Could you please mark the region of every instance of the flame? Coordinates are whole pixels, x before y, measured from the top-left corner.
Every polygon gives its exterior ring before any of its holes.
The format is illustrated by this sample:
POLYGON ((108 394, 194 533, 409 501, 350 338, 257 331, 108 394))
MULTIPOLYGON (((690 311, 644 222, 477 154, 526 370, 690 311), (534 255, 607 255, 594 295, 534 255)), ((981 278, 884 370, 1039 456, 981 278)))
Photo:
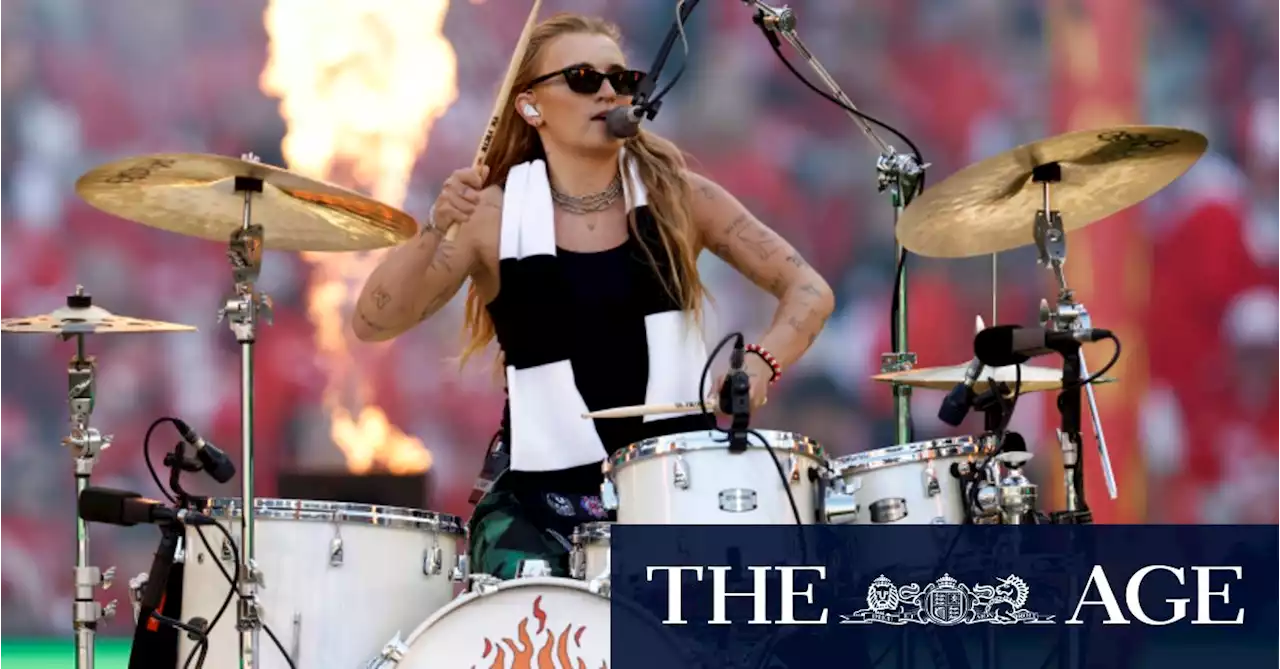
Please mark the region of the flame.
MULTIPOLYGON (((570 657, 569 644, 571 638, 574 646, 580 648, 582 638, 587 626, 579 626, 575 632, 573 623, 568 623, 558 634, 547 628, 548 616, 541 606, 542 596, 534 600, 532 607, 533 618, 537 620, 538 626, 533 636, 545 635, 545 639, 535 653, 533 640, 528 631, 529 617, 523 618, 517 626, 516 639, 503 638, 501 643, 496 643, 486 637, 481 657, 486 660, 493 654, 493 661, 486 669, 587 669, 587 663, 580 658, 570 657), (510 651, 511 663, 507 664, 508 647, 510 651)), ((608 669, 608 661, 603 659, 597 669, 608 669)))
MULTIPOLYGON (((264 93, 280 98, 280 109, 288 128, 282 147, 289 169, 308 176, 367 190, 375 199, 402 208, 411 174, 433 124, 457 98, 455 52, 441 32, 449 0, 269 0, 263 17, 269 40, 269 57, 259 83, 264 93)), ((345 454, 349 471, 365 474, 377 462, 394 474, 427 471, 433 459, 423 443, 394 426, 375 401, 371 380, 362 372, 375 367, 375 361, 353 359, 345 322, 363 283, 384 251, 362 253, 301 254, 313 268, 308 298, 308 315, 316 330, 316 342, 328 378, 322 401, 331 418, 331 439, 345 454)), ((372 355, 385 356, 388 346, 371 347, 372 355)))

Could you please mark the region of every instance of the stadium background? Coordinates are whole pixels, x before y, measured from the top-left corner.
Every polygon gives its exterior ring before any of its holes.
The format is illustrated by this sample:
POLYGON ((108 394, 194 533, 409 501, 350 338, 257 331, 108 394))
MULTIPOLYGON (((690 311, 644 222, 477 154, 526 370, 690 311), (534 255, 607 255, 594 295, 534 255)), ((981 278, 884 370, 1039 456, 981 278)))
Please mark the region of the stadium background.
MULTIPOLYGON (((1070 277, 1100 325, 1119 332, 1126 343, 1119 384, 1098 388, 1122 494, 1118 504, 1105 500, 1095 458, 1090 456, 1091 498, 1103 522, 1226 523, 1277 522, 1277 8, 1272 0, 846 0, 795 0, 802 36, 861 107, 906 131, 923 150, 935 183, 960 167, 1018 144, 1072 129, 1131 122, 1185 126, 1210 137, 1210 151, 1191 172, 1153 200, 1071 238, 1070 277)), ((256 153, 269 163, 284 164, 279 99, 262 91, 269 44, 262 2, 185 0, 3 0, 3 314, 13 316, 50 312, 78 282, 114 313, 195 324, 199 334, 92 339, 101 366, 95 424, 116 438, 95 471, 95 482, 155 494, 139 454, 143 430, 158 415, 177 414, 238 455, 238 370, 233 338, 213 317, 230 281, 223 248, 101 215, 77 200, 71 187, 78 174, 107 160, 149 152, 256 153)), ((807 432, 839 456, 892 443, 889 388, 869 381, 887 342, 893 237, 886 198, 874 191, 874 154, 843 114, 807 91, 778 64, 739 2, 706 2, 692 21, 690 67, 654 125, 801 249, 837 289, 838 311, 802 365, 790 371, 757 425, 807 432)), ((13 667, 70 667, 72 513, 70 459, 58 443, 65 430, 64 371, 70 348, 52 338, 5 337, 2 397, 3 660, 13 667)), ((386 467, 418 469, 430 461, 430 509, 467 516, 467 494, 500 413, 501 394, 481 364, 460 373, 444 359, 457 354, 461 299, 388 348, 353 350, 390 422, 405 434, 386 467)), ((336 446, 325 385, 334 368, 314 341, 318 329, 307 299, 344 269, 293 255, 269 254, 263 284, 278 308, 258 347, 258 494, 273 496, 278 472, 363 468, 336 446)), ((525 12, 526 2, 452 0, 442 28, 456 55, 456 97, 434 124, 408 186, 404 209, 422 217, 447 172, 469 161, 525 12)), ((923 367, 967 362, 974 314, 991 320, 989 259, 953 261, 913 258, 909 263, 911 347, 923 367)), ((157 536, 151 529, 92 528, 93 563, 118 566, 119 616, 104 626, 98 666, 123 668, 130 629, 126 581, 148 567, 157 536)), ((622 23, 635 64, 646 67, 673 14, 657 0, 549 0, 543 9, 600 12, 622 23)), ((712 258, 704 267, 716 300, 709 333, 759 332, 769 319, 769 300, 712 258)), ((1052 296, 1047 275, 1027 248, 1000 257, 1000 321, 1033 324, 1039 298, 1052 296)), ((1039 450, 1041 471, 1053 465, 1051 397, 1022 401, 1014 425, 1039 450)), ((939 393, 916 393, 917 439, 980 430, 976 421, 952 431, 934 421, 939 393)), ((397 83, 451 93, 451 67, 438 61, 413 68, 422 81, 397 83)), ((378 425, 377 415, 347 406, 351 429, 378 425)), ((197 492, 233 496, 240 487, 192 483, 197 492)), ((398 0, 431 13, 444 9, 445 0, 398 0)))

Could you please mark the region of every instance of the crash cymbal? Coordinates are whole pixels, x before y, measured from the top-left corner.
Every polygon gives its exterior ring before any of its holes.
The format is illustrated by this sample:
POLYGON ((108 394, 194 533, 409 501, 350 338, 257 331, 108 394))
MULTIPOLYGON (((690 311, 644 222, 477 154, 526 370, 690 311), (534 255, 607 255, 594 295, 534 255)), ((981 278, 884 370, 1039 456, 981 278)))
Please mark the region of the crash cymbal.
POLYGON ((7 318, 0 321, 0 333, 72 335, 87 334, 125 334, 171 332, 192 332, 198 329, 193 326, 114 315, 105 309, 93 305, 89 296, 82 294, 68 296, 67 305, 48 314, 29 317, 7 318))
MULTIPOLYGON (((1021 378, 1020 393, 1060 390, 1062 386, 1062 369, 1033 366, 1025 365, 984 368, 979 380, 974 384, 975 393, 985 392, 989 387, 989 381, 994 376, 997 382, 1006 383, 1012 390, 1015 380, 1016 368, 1021 367, 1021 378)), ((950 366, 914 369, 908 371, 887 373, 873 376, 874 380, 927 389, 948 391, 964 380, 967 364, 950 366)), ((1093 383, 1113 383, 1115 378, 1101 377, 1093 383)))
POLYGON ((1207 139, 1196 131, 1156 126, 1122 126, 1110 128, 1073 132, 1027 144, 969 166, 926 190, 905 209, 897 227, 897 239, 907 249, 922 256, 955 258, 992 254, 1035 243, 1033 235, 1036 212, 1043 207, 1043 187, 1032 180, 1032 168, 1056 162, 1061 166, 1061 181, 1050 186, 1050 208, 1060 212, 1065 232, 1079 229, 1142 201, 1165 187, 1189 169, 1207 149, 1207 139))
POLYGON ((199 154, 159 154, 129 158, 100 166, 84 174, 76 183, 77 193, 90 205, 121 218, 190 236, 226 243, 230 235, 243 224, 244 195, 235 191, 236 177, 249 177, 263 180, 262 192, 253 196, 250 222, 264 226, 264 248, 287 251, 360 251, 392 246, 415 235, 418 226, 408 214, 347 189, 304 177, 272 165, 222 156, 199 154))

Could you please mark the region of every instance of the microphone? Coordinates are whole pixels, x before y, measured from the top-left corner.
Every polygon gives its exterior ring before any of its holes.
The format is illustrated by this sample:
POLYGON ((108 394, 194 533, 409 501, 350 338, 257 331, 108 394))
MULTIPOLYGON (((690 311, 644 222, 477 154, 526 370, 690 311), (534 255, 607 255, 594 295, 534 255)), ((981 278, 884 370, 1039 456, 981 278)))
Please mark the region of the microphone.
POLYGON ((235 466, 223 451, 211 443, 205 440, 181 420, 174 419, 174 423, 183 440, 195 450, 196 457, 209 475, 219 483, 226 483, 236 474, 235 466))
POLYGON ((173 509, 156 500, 144 498, 138 493, 100 487, 87 487, 79 494, 78 505, 79 514, 85 521, 124 526, 132 526, 140 523, 166 525, 175 523, 193 525, 206 525, 215 524, 215 520, 207 516, 184 509, 173 509))
POLYGON ((747 435, 750 418, 750 379, 745 370, 745 339, 740 335, 736 337, 730 357, 730 368, 720 392, 721 411, 733 416, 729 433, 729 452, 740 453, 747 451, 747 435))
POLYGON ((1109 338, 1113 336, 1109 330, 1097 328, 1063 332, 1046 330, 1039 328, 1026 328, 1015 325, 1001 325, 985 329, 976 335, 974 341, 975 357, 987 366, 997 367, 1026 363, 1030 358, 1055 352, 1067 353, 1079 347, 1080 343, 1087 343, 1109 338))
POLYGON ((605 118, 606 130, 614 137, 620 139, 627 139, 638 135, 640 123, 646 112, 645 106, 637 105, 617 107, 609 111, 605 118))
MULTIPOLYGON (((966 369, 962 382, 957 384, 944 398, 937 417, 944 423, 954 427, 961 424, 975 403, 975 395, 973 391, 973 387, 985 366, 980 360, 975 357, 966 369)), ((984 322, 981 316, 976 316, 975 321, 975 332, 981 332, 984 327, 984 322)))
MULTIPOLYGON (((632 105, 615 108, 606 115, 606 131, 612 136, 618 139, 628 139, 638 134, 641 120, 645 118, 652 120, 656 115, 661 105, 661 99, 650 101, 655 89, 658 78, 677 40, 683 31, 683 26, 699 0, 686 0, 680 7, 679 17, 673 24, 665 38, 646 77, 640 83, 634 96, 632 105)), ((677 80, 683 71, 683 66, 676 76, 677 80)))
POLYGON ((982 361, 975 357, 966 369, 962 382, 955 385, 951 391, 945 396, 938 412, 938 418, 949 426, 959 426, 964 420, 973 405, 974 399, 974 393, 973 388, 985 366, 982 361))

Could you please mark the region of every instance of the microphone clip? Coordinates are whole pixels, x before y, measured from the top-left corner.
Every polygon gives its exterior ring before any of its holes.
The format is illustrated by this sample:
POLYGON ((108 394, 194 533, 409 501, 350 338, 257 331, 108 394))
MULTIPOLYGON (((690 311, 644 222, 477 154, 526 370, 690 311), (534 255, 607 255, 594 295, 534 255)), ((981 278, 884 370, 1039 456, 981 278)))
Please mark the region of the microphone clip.
POLYGON ((722 412, 730 414, 732 420, 729 430, 729 452, 734 453, 742 453, 747 451, 751 412, 750 390, 751 380, 745 369, 745 349, 743 337, 737 336, 730 358, 730 370, 727 374, 721 390, 720 404, 722 412))

